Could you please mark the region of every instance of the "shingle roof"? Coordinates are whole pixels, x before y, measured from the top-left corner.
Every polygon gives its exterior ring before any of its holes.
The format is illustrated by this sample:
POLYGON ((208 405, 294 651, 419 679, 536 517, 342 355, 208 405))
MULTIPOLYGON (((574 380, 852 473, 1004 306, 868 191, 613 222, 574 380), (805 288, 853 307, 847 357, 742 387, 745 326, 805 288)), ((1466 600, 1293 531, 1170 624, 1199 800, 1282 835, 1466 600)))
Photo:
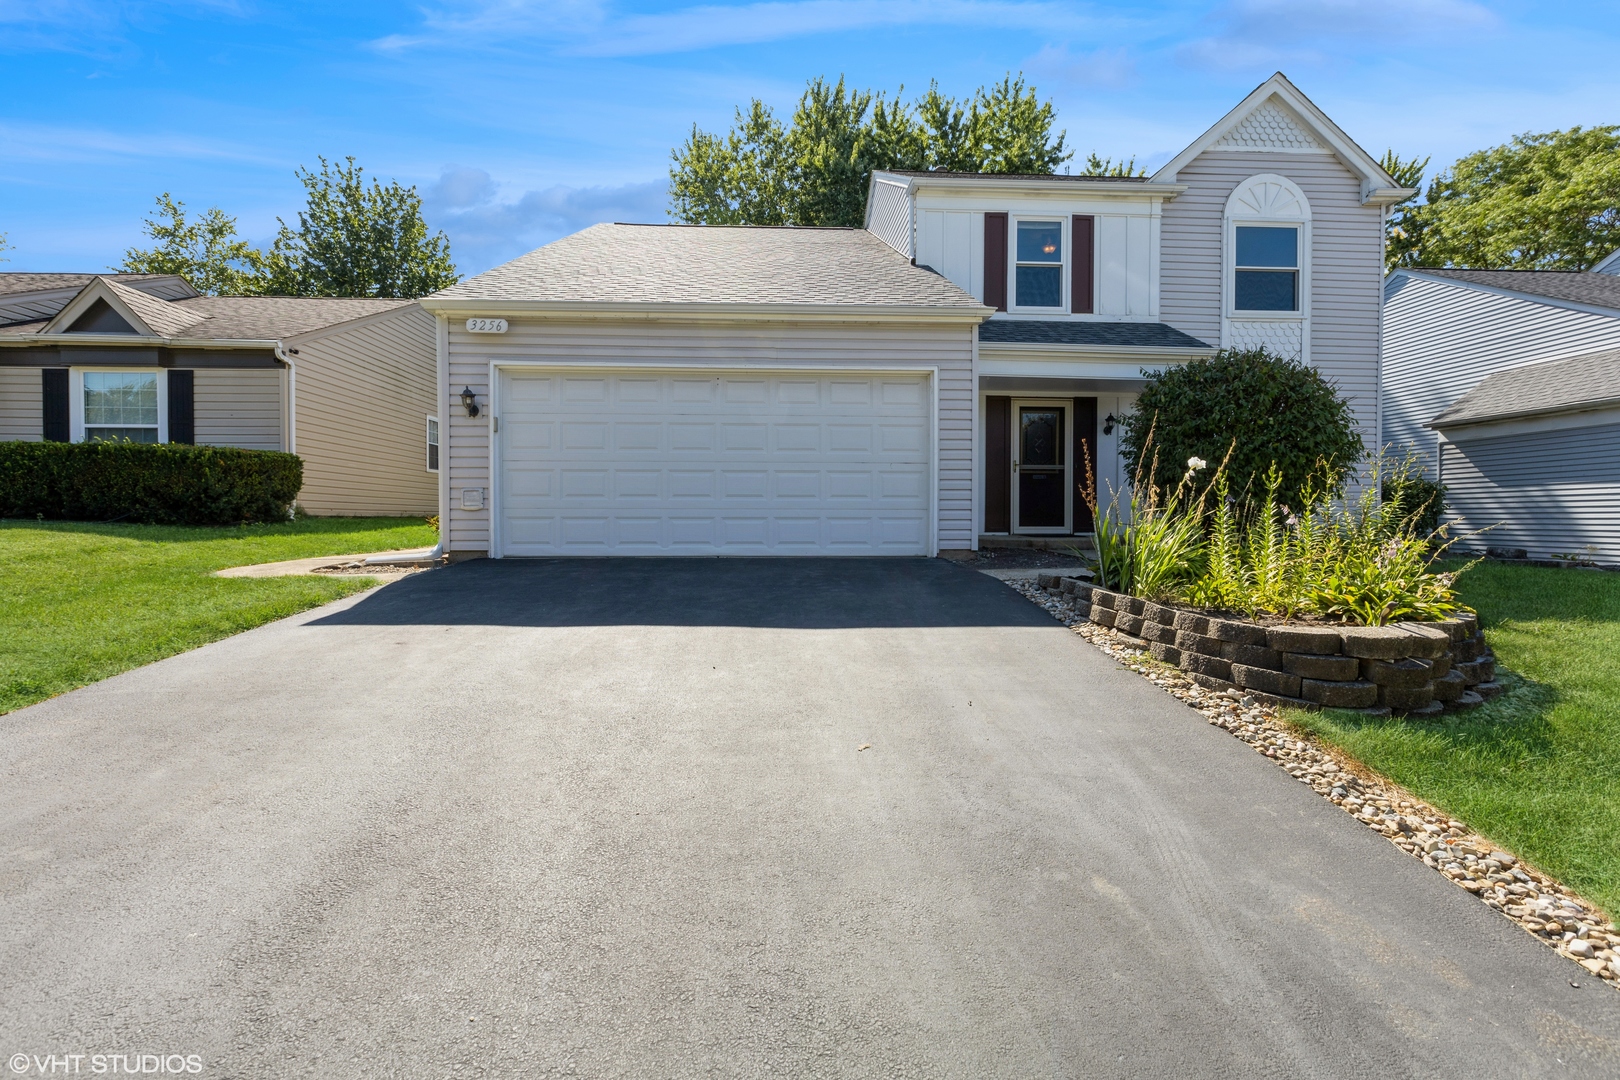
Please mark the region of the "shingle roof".
MULTIPOLYGON (((124 290, 118 293, 159 335, 180 340, 216 341, 281 340, 414 303, 411 299, 303 297, 224 297, 200 296, 174 301, 161 301, 140 293, 141 301, 133 301, 124 290), (146 306, 136 307, 142 300, 146 306)), ((37 334, 45 328, 48 319, 0 327, 0 337, 37 334)))
POLYGON ((203 314, 188 308, 182 303, 169 301, 153 297, 110 279, 103 279, 104 284, 120 300, 125 303, 138 318, 160 336, 173 337, 206 318, 203 314))
POLYGON ((979 342, 985 343, 1059 344, 1184 349, 1211 349, 1206 343, 1165 324, 1153 322, 1098 322, 1090 321, 993 319, 978 326, 979 342))
POLYGON ((461 300, 612 303, 896 306, 970 310, 980 307, 978 301, 937 273, 916 266, 869 232, 860 229, 601 224, 583 230, 437 293, 430 300, 461 300))
POLYGON ((1442 278, 1569 302, 1620 310, 1620 276, 1582 271, 1549 271, 1485 270, 1414 267, 1412 273, 1442 278))
MULTIPOLYGON (((6 295, 67 289, 80 289, 99 276, 133 287, 160 286, 165 292, 172 291, 178 296, 196 295, 195 291, 179 275, 157 274, 119 274, 0 272, 0 295, 6 295)), ((148 287, 140 291, 152 291, 148 287)))
POLYGON ((1620 405, 1620 350, 1608 350, 1570 359, 1531 364, 1494 373, 1481 381, 1477 386, 1427 425, 1432 428, 1443 428, 1550 413, 1573 411, 1612 403, 1620 405))
POLYGON ((977 178, 996 180, 1022 180, 1059 181, 1083 183, 1147 183, 1151 179, 1147 176, 1108 176, 1081 174, 989 173, 939 170, 929 171, 887 169, 883 171, 893 175, 924 178, 950 178, 954 179, 977 178))

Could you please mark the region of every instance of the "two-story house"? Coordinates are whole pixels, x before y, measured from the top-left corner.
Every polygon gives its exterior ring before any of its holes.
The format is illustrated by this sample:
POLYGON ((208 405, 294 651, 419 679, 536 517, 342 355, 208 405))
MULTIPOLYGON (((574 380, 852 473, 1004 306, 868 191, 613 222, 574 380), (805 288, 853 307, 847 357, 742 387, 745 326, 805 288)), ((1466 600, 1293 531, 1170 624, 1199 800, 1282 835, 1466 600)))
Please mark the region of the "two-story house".
POLYGON ((1104 498, 1126 484, 1117 428, 1142 386, 1143 372, 1233 346, 1260 345, 1320 367, 1351 401, 1370 448, 1378 445, 1379 318, 1385 210, 1409 194, 1279 73, 1149 178, 875 172, 864 229, 603 225, 587 229, 423 300, 439 320, 439 394, 449 467, 440 474, 445 546, 453 554, 932 554, 973 549, 993 537, 1083 535, 1092 526, 1080 495, 1091 460, 1104 498))

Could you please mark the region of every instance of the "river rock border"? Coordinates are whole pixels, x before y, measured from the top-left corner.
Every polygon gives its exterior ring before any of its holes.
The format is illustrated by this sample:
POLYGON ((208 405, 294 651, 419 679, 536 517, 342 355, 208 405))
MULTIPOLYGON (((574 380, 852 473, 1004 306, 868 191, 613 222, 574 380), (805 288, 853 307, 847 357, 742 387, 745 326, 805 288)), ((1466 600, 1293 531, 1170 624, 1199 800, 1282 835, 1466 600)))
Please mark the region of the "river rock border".
POLYGON ((1602 920, 1600 910, 1548 876, 1523 863, 1457 821, 1283 721, 1276 708, 1280 703, 1311 707, 1311 702, 1288 702, 1233 686, 1211 687, 1195 673, 1172 666, 1152 655, 1151 642, 1090 621, 1079 595, 1046 589, 1039 580, 1015 579, 1006 582, 1094 646, 1202 714, 1208 722, 1246 742, 1313 790, 1559 952, 1586 971, 1620 990, 1620 925, 1602 920))
POLYGON ((1503 687, 1495 681, 1495 660, 1472 613, 1425 624, 1406 622, 1385 626, 1334 626, 1319 624, 1263 624, 1227 619, 1113 592, 1074 576, 1042 574, 1036 585, 1066 598, 1078 615, 1140 641, 1156 661, 1183 669, 1190 679, 1209 690, 1242 690, 1268 704, 1313 710, 1325 707, 1371 710, 1421 716, 1474 707, 1501 693, 1503 687))

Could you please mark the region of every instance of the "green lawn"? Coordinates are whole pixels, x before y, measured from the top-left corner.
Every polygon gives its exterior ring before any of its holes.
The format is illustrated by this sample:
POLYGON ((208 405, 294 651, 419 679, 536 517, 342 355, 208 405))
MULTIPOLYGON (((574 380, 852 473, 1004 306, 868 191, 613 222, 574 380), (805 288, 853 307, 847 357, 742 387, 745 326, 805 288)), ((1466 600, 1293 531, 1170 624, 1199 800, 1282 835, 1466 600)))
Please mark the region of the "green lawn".
POLYGON ((0 521, 0 714, 370 587, 371 579, 301 577, 257 579, 215 578, 211 571, 233 566, 324 555, 426 547, 436 543, 436 533, 421 519, 315 518, 275 525, 203 528, 18 521, 0 521))
POLYGON ((1294 714, 1293 719, 1603 906, 1611 918, 1620 916, 1620 574, 1481 564, 1463 574, 1458 583, 1463 600, 1479 613, 1509 692, 1483 707, 1436 721, 1372 720, 1344 713, 1294 714))

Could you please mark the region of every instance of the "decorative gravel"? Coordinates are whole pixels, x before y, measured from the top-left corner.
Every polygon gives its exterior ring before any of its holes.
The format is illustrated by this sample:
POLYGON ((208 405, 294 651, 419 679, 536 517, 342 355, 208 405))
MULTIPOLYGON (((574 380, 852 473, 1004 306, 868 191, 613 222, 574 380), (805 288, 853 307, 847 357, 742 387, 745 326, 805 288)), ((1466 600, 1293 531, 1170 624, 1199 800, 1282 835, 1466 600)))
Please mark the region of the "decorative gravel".
POLYGON ((1312 789, 1526 930, 1592 975, 1620 989, 1620 926, 1604 922, 1598 909, 1546 875, 1518 861, 1457 821, 1283 721, 1277 712, 1238 691, 1211 691, 1198 686, 1177 669, 1155 662, 1147 653, 1147 642, 1088 622, 1065 599, 1041 589, 1034 580, 1016 579, 1005 582, 1102 651, 1194 709, 1209 721, 1245 742, 1312 789))

